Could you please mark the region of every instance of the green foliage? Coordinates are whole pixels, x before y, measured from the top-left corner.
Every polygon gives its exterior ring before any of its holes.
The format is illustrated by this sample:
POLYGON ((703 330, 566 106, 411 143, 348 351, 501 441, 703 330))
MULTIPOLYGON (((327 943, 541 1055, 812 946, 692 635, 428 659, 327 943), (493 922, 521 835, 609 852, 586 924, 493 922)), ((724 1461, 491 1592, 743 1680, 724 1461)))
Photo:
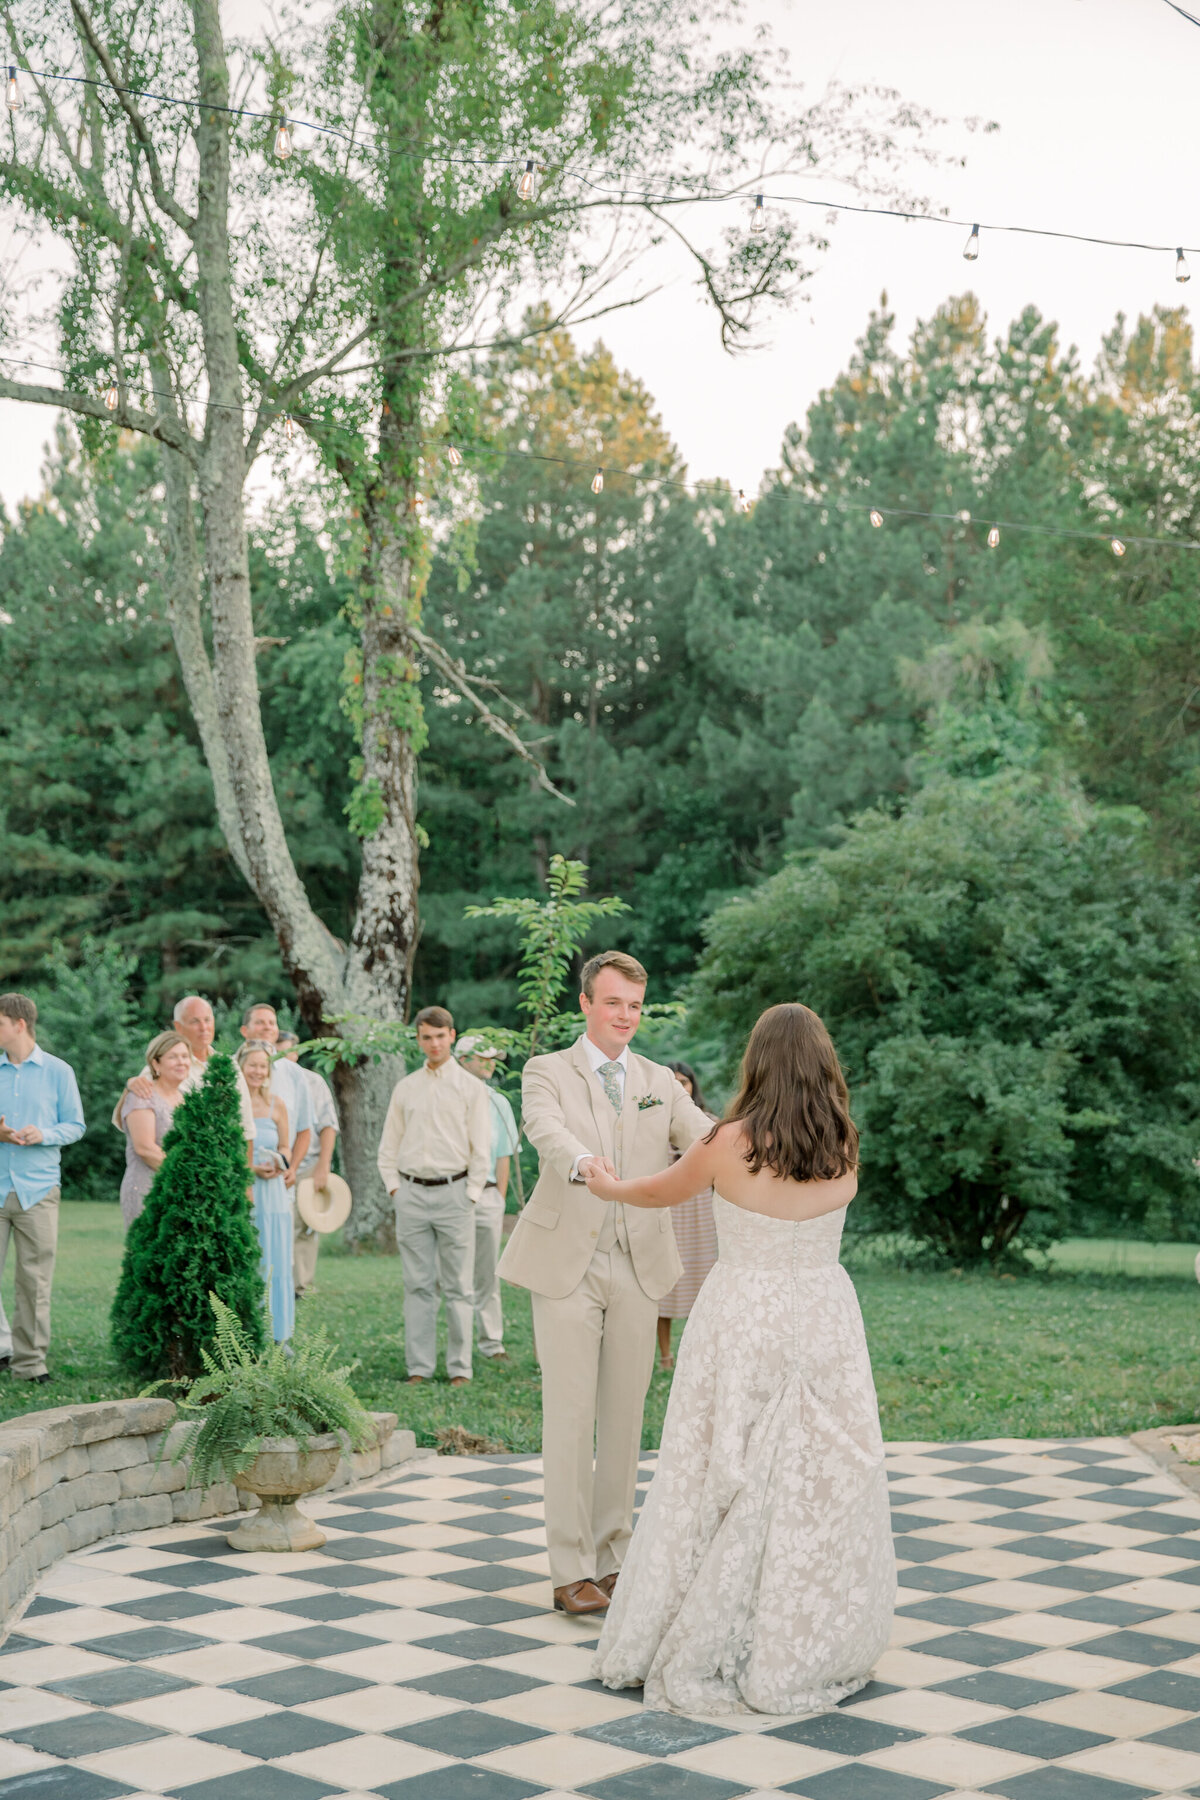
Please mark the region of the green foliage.
POLYGON ((202 1086, 183 1096, 164 1142, 165 1158, 156 1174, 142 1213, 129 1228, 121 1274, 112 1308, 111 1333, 114 1352, 126 1371, 140 1378, 181 1380, 198 1376, 203 1366, 203 1352, 212 1335, 211 1295, 216 1294, 238 1317, 251 1349, 260 1350, 264 1341, 264 1288, 259 1269, 261 1251, 248 1196, 249 1173, 233 1064, 227 1055, 215 1051, 208 1060, 202 1086))
POLYGON ((153 1034, 140 1018, 129 988, 138 964, 112 940, 102 943, 86 935, 72 961, 61 944, 55 945, 43 968, 46 984, 36 983, 33 994, 39 1010, 38 1037, 44 1048, 68 1062, 75 1071, 88 1129, 83 1139, 62 1151, 64 1189, 72 1198, 116 1202, 125 1165, 125 1137, 109 1123, 113 1106, 124 1080, 142 1067, 146 1042, 153 1034))
POLYGON ((1075 790, 1012 769, 982 781, 937 777, 894 818, 875 811, 859 817, 836 847, 801 856, 753 894, 716 914, 694 989, 696 1027, 720 1030, 732 1049, 764 1007, 782 999, 802 999, 826 1019, 845 1062, 863 1138, 860 1227, 902 1233, 961 1264, 1002 1259, 1013 1247, 1045 1244, 1074 1231, 1132 1230, 1148 1236, 1185 1236, 1200 1227, 1200 1181, 1193 1166, 1200 1112, 1200 947, 1196 884, 1154 872, 1145 820, 1135 813, 1089 806, 1075 790))
MULTIPOLYGON (((348 1382, 354 1365, 334 1366, 338 1350, 322 1332, 298 1336, 294 1345, 271 1344, 264 1352, 234 1311, 214 1293, 209 1296, 215 1322, 211 1348, 200 1346, 204 1374, 182 1385, 176 1404, 188 1427, 180 1435, 171 1460, 176 1463, 190 1456, 189 1486, 231 1480, 251 1463, 267 1439, 305 1439, 325 1433, 342 1432, 353 1449, 362 1449, 375 1441, 375 1424, 348 1382)), ((149 1392, 172 1384, 159 1382, 149 1392)))

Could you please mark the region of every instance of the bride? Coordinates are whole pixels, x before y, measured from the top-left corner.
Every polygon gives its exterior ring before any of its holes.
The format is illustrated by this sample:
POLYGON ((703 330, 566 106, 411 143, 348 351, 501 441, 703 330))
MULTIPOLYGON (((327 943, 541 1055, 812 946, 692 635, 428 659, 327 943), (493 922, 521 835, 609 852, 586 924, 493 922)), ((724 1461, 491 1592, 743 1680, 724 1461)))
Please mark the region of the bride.
POLYGON ((624 1182, 598 1170, 587 1182, 593 1194, 629 1205, 667 1208, 712 1185, 721 1251, 686 1324, 656 1470, 599 1639, 593 1673, 608 1687, 644 1686, 647 1708, 693 1714, 748 1712, 795 1715, 828 1709, 863 1686, 888 1640, 896 1584, 883 1453, 874 1387, 857 1297, 837 1257, 846 1208, 857 1192, 857 1136, 837 1055, 822 1021, 804 1005, 785 1003, 760 1016, 745 1051, 739 1091, 724 1121, 663 1173, 624 1182))

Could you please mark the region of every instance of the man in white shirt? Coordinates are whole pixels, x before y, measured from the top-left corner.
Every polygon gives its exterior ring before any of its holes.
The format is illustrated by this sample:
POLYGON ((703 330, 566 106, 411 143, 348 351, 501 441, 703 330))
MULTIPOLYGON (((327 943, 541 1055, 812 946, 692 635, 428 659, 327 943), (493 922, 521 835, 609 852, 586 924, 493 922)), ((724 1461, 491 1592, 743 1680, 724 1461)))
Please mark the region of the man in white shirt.
POLYGON ((288 1165, 283 1177, 287 1189, 294 1189, 302 1165, 308 1154, 313 1134, 313 1109, 309 1088, 298 1065, 277 1054, 280 1029, 274 1008, 265 1003, 254 1003, 244 1011, 240 1032, 243 1040, 267 1046, 273 1058, 271 1073, 272 1090, 281 1098, 287 1110, 289 1127, 292 1134, 288 1165))
POLYGON ((327 1081, 318 1072, 299 1065, 296 1033, 279 1031, 276 1047, 284 1060, 299 1070, 307 1088, 313 1117, 313 1137, 307 1154, 297 1171, 296 1187, 293 1191, 293 1271, 296 1296, 300 1298, 315 1292, 315 1271, 321 1235, 308 1225, 300 1214, 295 1196, 302 1182, 311 1178, 317 1191, 327 1187, 332 1168, 333 1151, 340 1126, 333 1093, 327 1081))
POLYGON ((378 1152, 379 1173, 395 1205, 396 1235, 402 1263, 405 1293, 405 1341, 408 1382, 431 1379, 436 1369, 439 1287, 445 1303, 447 1320, 447 1373, 453 1386, 471 1380, 474 1282, 475 1207, 487 1186, 491 1159, 491 1109, 486 1088, 455 1061, 452 1052, 456 1034, 450 1012, 434 1005, 417 1013, 416 1036, 425 1064, 395 1085, 378 1152))
MULTIPOLYGON (((215 1036, 215 1018, 211 1004, 201 996, 189 995, 177 1002, 173 1014, 174 1027, 186 1041, 191 1055, 191 1071, 181 1085, 182 1091, 189 1092, 201 1085, 215 1036)), ((251 1147, 254 1139, 254 1122, 249 1092, 240 1069, 234 1067, 238 1090, 243 1134, 251 1147)), ((148 1065, 127 1083, 126 1091, 144 1100, 150 1098, 153 1091, 148 1065)), ((121 1130, 121 1111, 125 1095, 123 1091, 112 1116, 112 1125, 121 1130)))

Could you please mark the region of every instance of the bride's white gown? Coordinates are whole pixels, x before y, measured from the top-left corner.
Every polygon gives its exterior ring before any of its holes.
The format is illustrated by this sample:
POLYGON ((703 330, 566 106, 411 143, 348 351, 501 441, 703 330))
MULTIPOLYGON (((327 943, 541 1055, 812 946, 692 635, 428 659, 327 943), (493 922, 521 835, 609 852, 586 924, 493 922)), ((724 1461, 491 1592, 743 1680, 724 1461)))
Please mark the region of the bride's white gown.
POLYGON ((695 1715, 744 1711, 800 1715, 828 1708, 863 1686, 888 1641, 896 1584, 885 1471, 875 1392, 857 1296, 838 1258, 845 1208, 811 1221, 789 1222, 746 1211, 715 1196, 720 1256, 701 1289, 682 1340, 657 1466, 598 1644, 593 1673, 610 1688, 645 1684, 646 1707, 695 1715))

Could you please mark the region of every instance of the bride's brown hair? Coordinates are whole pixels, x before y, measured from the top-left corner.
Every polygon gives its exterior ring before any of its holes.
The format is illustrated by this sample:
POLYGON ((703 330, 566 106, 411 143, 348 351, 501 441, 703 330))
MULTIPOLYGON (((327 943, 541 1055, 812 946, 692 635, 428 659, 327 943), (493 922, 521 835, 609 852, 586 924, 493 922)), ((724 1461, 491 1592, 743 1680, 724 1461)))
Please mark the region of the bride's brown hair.
POLYGON ((832 1040, 819 1015, 800 1003, 785 1003, 770 1008, 760 1016, 750 1036, 742 1061, 739 1091, 727 1109, 723 1123, 739 1121, 749 1143, 745 1158, 752 1174, 766 1167, 782 1178, 800 1181, 835 1179, 857 1167, 858 1132, 850 1116, 848 1090, 832 1040))

